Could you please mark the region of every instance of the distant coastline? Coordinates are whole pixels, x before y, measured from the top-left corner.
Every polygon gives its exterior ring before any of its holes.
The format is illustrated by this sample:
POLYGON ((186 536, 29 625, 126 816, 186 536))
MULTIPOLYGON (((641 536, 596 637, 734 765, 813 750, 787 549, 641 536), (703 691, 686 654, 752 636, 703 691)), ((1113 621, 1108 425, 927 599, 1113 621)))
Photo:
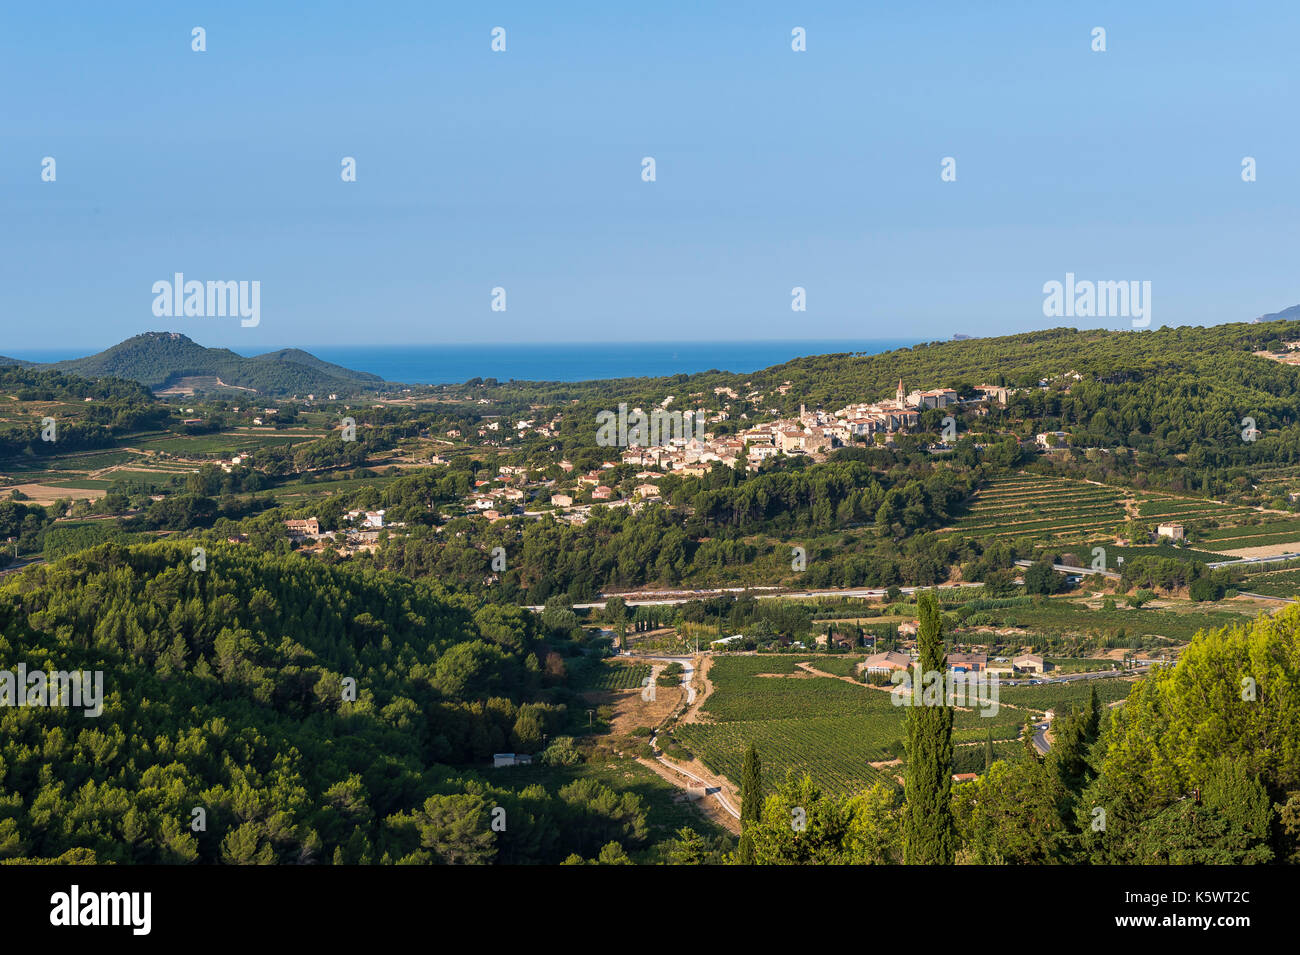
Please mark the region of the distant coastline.
MULTIPOLYGON (((479 378, 561 381, 567 382, 626 377, 656 377, 716 370, 745 374, 803 356, 847 352, 875 354, 918 344, 919 339, 806 340, 616 343, 491 343, 428 345, 295 345, 320 359, 381 376, 385 381, 412 384, 451 384, 479 378)), ((91 347, 8 351, 10 357, 45 363, 81 357, 97 350, 91 347)), ((249 355, 270 350, 269 346, 239 352, 249 355)))

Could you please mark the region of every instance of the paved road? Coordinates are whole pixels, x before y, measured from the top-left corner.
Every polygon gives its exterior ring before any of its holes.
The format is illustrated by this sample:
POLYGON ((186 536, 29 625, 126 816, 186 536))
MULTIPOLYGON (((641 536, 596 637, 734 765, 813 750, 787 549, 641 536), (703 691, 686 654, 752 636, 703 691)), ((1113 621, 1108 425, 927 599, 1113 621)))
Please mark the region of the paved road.
POLYGON ((1300 553, 1289 553, 1270 557, 1240 558, 1231 560, 1208 563, 1205 565, 1212 569, 1247 564, 1261 564, 1282 562, 1300 558, 1300 553))
MULTIPOLYGON (((1079 566, 1059 564, 1052 564, 1053 569, 1059 572, 1084 576, 1099 575, 1111 579, 1121 579, 1121 573, 1110 571, 1096 571, 1079 566)), ((1015 565, 1026 568, 1032 566, 1033 562, 1026 560, 1016 560, 1015 565)))
POLYGON ((1046 738, 1046 734, 1051 724, 1051 720, 1046 720, 1036 725, 1036 730, 1032 742, 1033 745, 1041 755, 1046 755, 1050 749, 1050 745, 1046 738))
POLYGON ((0 577, 15 573, 34 565, 44 563, 43 558, 32 559, 20 564, 14 564, 4 569, 0 570, 0 577))
MULTIPOLYGON (((814 599, 822 597, 883 597, 888 593, 886 588, 831 589, 825 590, 787 591, 771 588, 772 592, 758 592, 741 588, 730 588, 723 590, 677 592, 673 597, 641 597, 619 594, 605 595, 605 599, 593 602, 572 604, 574 609, 586 609, 605 608, 606 600, 616 596, 622 597, 628 606, 679 605, 691 601, 732 594, 747 594, 758 599, 814 599)), ((898 590, 905 595, 931 589, 954 589, 982 587, 983 583, 959 583, 955 584, 940 584, 937 588, 923 587, 902 587, 898 590)), ((542 605, 529 605, 525 608, 536 611, 544 609, 542 605)))
POLYGON ((1273 601, 1277 601, 1285 603, 1300 603, 1300 602, 1294 599, 1260 594, 1249 592, 1239 591, 1239 595, 1242 596, 1273 601))

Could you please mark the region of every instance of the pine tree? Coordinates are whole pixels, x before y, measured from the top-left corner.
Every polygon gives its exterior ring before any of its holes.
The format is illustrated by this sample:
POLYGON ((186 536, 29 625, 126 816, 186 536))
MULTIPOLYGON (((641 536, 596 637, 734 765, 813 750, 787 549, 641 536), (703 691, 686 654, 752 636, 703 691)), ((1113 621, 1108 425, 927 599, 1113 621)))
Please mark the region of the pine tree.
MULTIPOLYGON (((938 705, 914 705, 909 707, 907 717, 908 732, 904 827, 904 861, 908 864, 951 864, 955 861, 957 838, 951 801, 953 749, 952 736, 954 713, 946 698, 946 693, 941 693, 938 705)), ((934 593, 926 592, 918 598, 920 670, 923 680, 939 680, 941 687, 946 679, 947 661, 941 633, 941 613, 934 593)))
POLYGON ((754 864, 754 854, 751 827, 758 822, 761 815, 761 762, 755 746, 751 743, 748 747, 743 760, 741 788, 741 819, 742 833, 738 848, 738 861, 742 864, 754 864))

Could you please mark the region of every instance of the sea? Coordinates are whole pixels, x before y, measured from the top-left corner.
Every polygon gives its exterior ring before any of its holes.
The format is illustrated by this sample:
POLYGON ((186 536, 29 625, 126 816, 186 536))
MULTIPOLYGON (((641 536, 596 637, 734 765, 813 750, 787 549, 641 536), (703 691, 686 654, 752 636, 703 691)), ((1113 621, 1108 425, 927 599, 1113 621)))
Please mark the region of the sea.
MULTIPOLYGON (((799 340, 608 343, 506 343, 419 345, 295 345, 325 361, 377 375, 387 381, 411 384, 455 384, 475 378, 566 382, 631 377, 657 377, 714 370, 745 374, 803 356, 837 353, 874 354, 915 345, 922 339, 799 340)), ((40 362, 50 362, 89 355, 94 349, 62 349, 4 352, 12 357, 40 362)))
POLYGON ((916 340, 861 340, 749 341, 662 343, 463 344, 408 346, 320 346, 304 349, 326 361, 378 375, 389 381, 416 384, 460 383, 476 377, 514 380, 571 382, 632 377, 658 377, 715 370, 746 374, 802 356, 838 353, 876 354, 917 344, 916 340))

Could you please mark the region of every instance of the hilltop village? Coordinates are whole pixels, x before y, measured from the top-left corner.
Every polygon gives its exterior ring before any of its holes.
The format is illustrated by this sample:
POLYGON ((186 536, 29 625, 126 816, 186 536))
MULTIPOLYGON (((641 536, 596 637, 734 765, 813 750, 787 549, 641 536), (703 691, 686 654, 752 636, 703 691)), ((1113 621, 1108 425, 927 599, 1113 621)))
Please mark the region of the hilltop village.
MULTIPOLYGON (((949 408, 985 414, 990 403, 1005 405, 1011 389, 994 385, 976 385, 973 396, 964 399, 952 388, 907 391, 901 378, 892 398, 850 404, 831 412, 801 408, 797 417, 776 417, 723 436, 704 430, 707 424, 730 420, 729 411, 667 412, 675 399, 668 395, 649 416, 639 408, 631 408, 631 418, 655 419, 656 427, 641 433, 657 439, 655 443, 639 443, 636 428, 621 428, 625 446, 616 459, 604 461, 600 468, 579 472, 567 458, 555 462, 558 473, 547 477, 545 469, 520 465, 501 465, 494 480, 479 478, 466 501, 466 511, 495 521, 514 516, 539 517, 548 512, 569 523, 585 523, 592 505, 635 507, 661 497, 659 482, 666 476, 705 477, 715 465, 756 471, 768 459, 780 456, 803 456, 820 463, 836 448, 873 443, 889 446, 894 435, 917 430, 923 411, 949 408), (629 492, 619 490, 625 482, 614 477, 620 465, 638 468, 629 492), (678 425, 659 430, 658 423, 678 425)), ((378 529, 384 528, 382 513, 371 513, 351 522, 343 551, 374 550, 378 529)), ((559 432, 560 415, 539 425, 533 420, 517 420, 513 432, 549 437, 559 432)), ((300 540, 323 541, 334 536, 322 533, 307 520, 285 521, 291 535, 300 540)), ((502 430, 502 421, 486 419, 476 434, 489 445, 502 430)), ((734 389, 714 388, 716 398, 723 401, 740 397, 734 389)), ((464 434, 458 429, 447 432, 448 438, 461 439, 464 434)), ((776 390, 785 395, 791 386, 787 382, 776 390)), ((428 463, 444 463, 437 456, 428 463)))

